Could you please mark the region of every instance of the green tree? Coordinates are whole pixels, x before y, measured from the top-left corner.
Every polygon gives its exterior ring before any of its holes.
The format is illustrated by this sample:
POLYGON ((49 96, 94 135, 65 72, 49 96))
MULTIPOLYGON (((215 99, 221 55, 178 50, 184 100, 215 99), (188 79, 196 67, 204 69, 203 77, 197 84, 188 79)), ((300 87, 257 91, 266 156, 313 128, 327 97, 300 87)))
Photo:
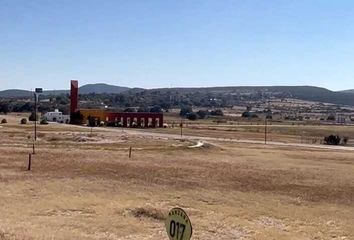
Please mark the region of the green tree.
POLYGON ((5 115, 10 111, 9 106, 9 104, 4 102, 5 103, 0 103, 0 112, 4 113, 5 115))
POLYGON ((80 111, 76 111, 78 112, 71 113, 70 118, 70 123, 72 124, 79 125, 83 123, 83 120, 84 118, 80 111))
POLYGON ((88 126, 93 127, 97 126, 98 124, 95 118, 91 116, 88 116, 88 126))
POLYGON ((189 113, 187 116, 187 117, 189 120, 193 120, 193 121, 198 119, 198 118, 197 114, 192 112, 193 113, 189 113))
POLYGON ((183 106, 185 107, 181 107, 180 114, 180 116, 185 117, 190 113, 194 112, 193 111, 191 106, 183 106))
POLYGON ((335 116, 333 115, 331 115, 327 117, 327 121, 335 121, 335 116))
POLYGON ((35 112, 31 112, 30 116, 29 117, 29 121, 38 121, 38 113, 36 116, 35 112))
POLYGON ((205 116, 207 116, 209 112, 204 110, 200 110, 196 113, 200 119, 203 119, 207 117, 205 116))
POLYGON ((162 110, 160 106, 155 106, 151 108, 150 111, 150 112, 154 113, 158 113, 162 112, 162 110))

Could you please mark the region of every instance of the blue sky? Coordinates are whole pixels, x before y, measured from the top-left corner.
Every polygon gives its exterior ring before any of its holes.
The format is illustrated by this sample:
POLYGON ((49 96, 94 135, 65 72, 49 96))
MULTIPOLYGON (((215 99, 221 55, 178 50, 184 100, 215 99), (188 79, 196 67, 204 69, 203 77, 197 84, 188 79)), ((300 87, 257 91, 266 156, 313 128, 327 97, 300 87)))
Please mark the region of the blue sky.
POLYGON ((314 85, 336 90, 354 88, 354 1, 350 0, 229 0, 74 0, 0 0, 0 89, 16 88, 29 89, 36 87, 42 87, 46 89, 62 89, 69 88, 69 79, 78 79, 80 84, 103 82, 122 86, 154 88, 159 87, 222 86, 253 85, 314 85))

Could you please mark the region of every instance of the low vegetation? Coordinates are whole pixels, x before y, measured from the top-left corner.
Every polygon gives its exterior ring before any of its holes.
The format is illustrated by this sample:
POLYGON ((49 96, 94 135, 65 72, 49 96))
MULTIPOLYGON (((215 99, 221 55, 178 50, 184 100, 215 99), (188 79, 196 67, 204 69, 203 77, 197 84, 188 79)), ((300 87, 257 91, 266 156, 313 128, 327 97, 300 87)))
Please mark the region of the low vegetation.
POLYGON ((27 118, 22 118, 20 121, 21 124, 27 124, 27 118))
POLYGON ((41 125, 47 125, 48 123, 49 122, 45 119, 42 119, 40 122, 41 125))

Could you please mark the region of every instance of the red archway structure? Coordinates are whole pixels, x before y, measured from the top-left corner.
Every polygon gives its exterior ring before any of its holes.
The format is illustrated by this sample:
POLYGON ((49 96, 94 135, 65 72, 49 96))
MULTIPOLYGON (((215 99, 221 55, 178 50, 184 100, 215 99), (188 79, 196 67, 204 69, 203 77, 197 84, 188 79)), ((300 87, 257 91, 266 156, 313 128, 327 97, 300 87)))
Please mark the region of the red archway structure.
POLYGON ((148 128, 149 127, 163 127, 163 114, 161 113, 151 113, 129 112, 107 112, 107 117, 106 121, 112 123, 118 123, 122 124, 123 127, 134 127, 132 126, 148 128))

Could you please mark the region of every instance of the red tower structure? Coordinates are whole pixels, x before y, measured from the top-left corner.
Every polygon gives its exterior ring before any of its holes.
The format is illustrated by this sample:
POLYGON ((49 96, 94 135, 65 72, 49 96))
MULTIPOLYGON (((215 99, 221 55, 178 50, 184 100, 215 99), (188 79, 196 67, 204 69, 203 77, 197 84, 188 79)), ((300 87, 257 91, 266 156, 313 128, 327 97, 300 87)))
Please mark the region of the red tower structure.
MULTIPOLYGON (((130 113, 128 112, 108 112, 104 109, 81 109, 81 114, 83 117, 83 122, 87 121, 89 116, 99 120, 98 122, 104 121, 114 125, 115 126, 121 125, 123 127, 145 127, 143 128, 152 127, 163 127, 163 113, 157 113, 143 112, 145 113, 135 112, 130 113)), ((70 99, 70 105, 71 123, 74 123, 73 114, 79 110, 78 105, 78 80, 71 80, 70 99)))
POLYGON ((78 109, 78 81, 76 80, 71 80, 71 84, 70 99, 70 112, 71 114, 77 111, 78 109))

